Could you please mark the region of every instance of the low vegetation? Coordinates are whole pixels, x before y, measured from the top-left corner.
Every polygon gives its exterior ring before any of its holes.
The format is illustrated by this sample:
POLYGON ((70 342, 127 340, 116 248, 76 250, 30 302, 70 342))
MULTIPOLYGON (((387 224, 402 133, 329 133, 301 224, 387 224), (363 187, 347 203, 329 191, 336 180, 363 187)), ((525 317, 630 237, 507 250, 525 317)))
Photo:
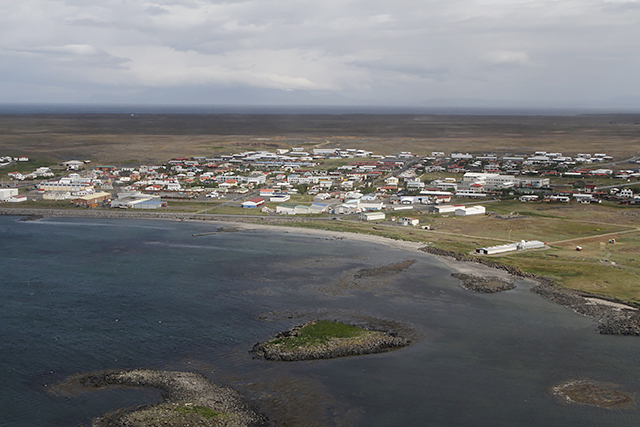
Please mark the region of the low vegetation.
POLYGON ((270 344, 291 350, 303 347, 315 346, 325 344, 332 338, 343 339, 364 336, 373 332, 359 327, 339 322, 323 320, 307 324, 298 330, 298 334, 279 338, 270 342, 270 344))
POLYGON ((278 334, 272 339, 266 342, 256 344, 251 351, 257 357, 275 361, 295 361, 304 360, 327 359, 338 357, 378 353, 405 346, 409 344, 408 340, 393 333, 372 330, 336 321, 319 320, 310 322, 278 334))

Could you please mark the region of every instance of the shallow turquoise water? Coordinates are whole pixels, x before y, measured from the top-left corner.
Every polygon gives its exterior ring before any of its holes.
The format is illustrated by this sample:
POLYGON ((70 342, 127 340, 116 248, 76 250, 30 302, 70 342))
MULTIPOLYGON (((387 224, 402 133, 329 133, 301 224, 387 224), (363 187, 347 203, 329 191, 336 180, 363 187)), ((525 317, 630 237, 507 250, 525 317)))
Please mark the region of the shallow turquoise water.
POLYGON ((640 338, 597 335, 594 322, 548 302, 529 291, 529 285, 521 281, 515 290, 489 296, 465 291, 450 276, 451 271, 426 254, 406 253, 375 244, 304 236, 292 230, 285 232, 246 231, 195 237, 191 234, 211 231, 216 225, 197 223, 93 219, 50 219, 28 222, 2 216, 0 226, 0 426, 88 426, 93 417, 118 408, 152 402, 158 397, 154 391, 112 390, 68 396, 50 393, 51 386, 70 375, 89 371, 140 367, 196 370, 237 389, 277 419, 307 417, 307 425, 404 426, 639 426, 640 416, 636 410, 607 410, 558 403, 549 393, 549 387, 568 379, 588 379, 615 383, 630 391, 640 391, 640 338), (416 333, 415 345, 392 353, 319 361, 276 364, 252 359, 247 352, 256 341, 317 316, 357 320, 368 316, 402 321, 416 333), (356 269, 379 266, 412 258, 418 261, 403 274, 364 281, 353 280, 356 269), (303 313, 297 319, 277 313, 296 312, 303 313), (303 414, 294 413, 304 404, 303 414))

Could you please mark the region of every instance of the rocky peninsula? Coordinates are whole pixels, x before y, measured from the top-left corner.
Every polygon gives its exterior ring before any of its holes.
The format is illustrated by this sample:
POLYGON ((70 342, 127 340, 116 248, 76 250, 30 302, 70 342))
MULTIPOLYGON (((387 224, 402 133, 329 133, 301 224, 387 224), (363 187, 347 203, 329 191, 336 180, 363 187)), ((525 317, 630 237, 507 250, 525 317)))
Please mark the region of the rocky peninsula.
MULTIPOLYGON (((427 253, 461 262, 479 264, 502 271, 512 276, 532 279, 537 283, 530 290, 551 301, 574 311, 579 314, 598 320, 597 330, 602 334, 613 335, 623 335, 640 336, 640 308, 630 303, 558 286, 549 278, 525 272, 516 267, 505 265, 491 259, 426 246, 418 249, 427 253)), ((466 274, 454 273, 451 275, 465 281, 466 274)))
POLYGON ((627 335, 640 336, 640 313, 637 307, 606 299, 574 290, 559 287, 546 280, 540 280, 538 284, 531 290, 549 300, 564 306, 578 313, 598 320, 598 329, 601 334, 614 335, 627 335))
POLYGON ((388 351, 409 345, 411 341, 393 332, 373 330, 340 322, 324 320, 315 320, 293 328, 288 331, 278 333, 275 337, 268 341, 255 344, 251 352, 255 357, 273 361, 292 361, 311 360, 378 353, 388 351))
POLYGON ((193 372, 166 371, 143 369, 136 369, 85 374, 69 378, 65 383, 59 386, 60 389, 80 387, 80 389, 98 389, 115 386, 150 387, 161 390, 163 400, 159 403, 142 406, 132 410, 126 409, 115 411, 93 420, 92 427, 147 427, 151 426, 192 427, 259 427, 268 425, 266 418, 250 408, 234 390, 212 383, 203 375, 193 372))

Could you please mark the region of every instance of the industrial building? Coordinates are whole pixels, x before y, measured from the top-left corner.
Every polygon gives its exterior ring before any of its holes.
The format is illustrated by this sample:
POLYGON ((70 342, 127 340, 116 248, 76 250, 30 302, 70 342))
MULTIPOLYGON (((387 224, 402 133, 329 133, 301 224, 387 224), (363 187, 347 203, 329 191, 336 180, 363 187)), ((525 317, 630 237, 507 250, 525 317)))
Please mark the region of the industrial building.
POLYGON ((489 255, 520 250, 535 249, 540 249, 546 247, 546 243, 537 240, 529 241, 521 240, 520 242, 488 247, 481 248, 477 248, 475 252, 479 254, 489 255))
POLYGON ((454 212, 456 216, 484 215, 486 212, 486 208, 483 206, 476 205, 474 206, 464 206, 457 209, 454 212))
POLYGON ((383 220, 387 217, 386 216, 384 212, 374 211, 376 212, 362 212, 360 215, 360 220, 368 221, 383 220))
POLYGON ((12 197, 18 195, 18 189, 16 188, 4 188, 0 189, 0 201, 6 201, 12 197))
POLYGON ((77 206, 92 207, 97 207, 101 203, 110 201, 111 197, 111 194, 107 192, 98 192, 72 199, 71 202, 77 206))
POLYGON ((111 208, 134 209, 157 209, 166 206, 166 202, 163 202, 159 196, 146 194, 135 192, 126 192, 124 193, 119 193, 116 200, 111 201, 111 208))

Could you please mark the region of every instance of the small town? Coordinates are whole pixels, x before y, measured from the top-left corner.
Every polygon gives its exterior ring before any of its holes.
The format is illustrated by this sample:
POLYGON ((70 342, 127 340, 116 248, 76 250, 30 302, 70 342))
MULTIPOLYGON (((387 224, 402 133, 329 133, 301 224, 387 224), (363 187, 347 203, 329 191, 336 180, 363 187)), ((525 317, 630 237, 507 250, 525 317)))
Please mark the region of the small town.
POLYGON ((253 151, 213 156, 173 158, 160 165, 119 166, 115 165, 94 165, 91 160, 70 160, 57 164, 30 169, 29 157, 0 157, 0 168, 19 164, 21 170, 4 173, 0 198, 5 203, 31 202, 46 206, 54 202, 63 202, 75 207, 127 209, 154 209, 178 207, 182 201, 206 201, 206 211, 242 214, 242 209, 256 209, 267 215, 357 215, 365 221, 396 220, 405 225, 419 225, 419 220, 410 217, 410 211, 433 214, 472 215, 487 214, 487 207, 477 204, 482 201, 518 198, 520 202, 640 204, 640 190, 634 190, 640 178, 637 159, 615 159, 603 153, 579 153, 570 157, 559 153, 538 152, 527 154, 481 154, 432 152, 427 157, 408 152, 382 156, 366 150, 321 148, 309 150, 294 148, 274 151, 253 151))

